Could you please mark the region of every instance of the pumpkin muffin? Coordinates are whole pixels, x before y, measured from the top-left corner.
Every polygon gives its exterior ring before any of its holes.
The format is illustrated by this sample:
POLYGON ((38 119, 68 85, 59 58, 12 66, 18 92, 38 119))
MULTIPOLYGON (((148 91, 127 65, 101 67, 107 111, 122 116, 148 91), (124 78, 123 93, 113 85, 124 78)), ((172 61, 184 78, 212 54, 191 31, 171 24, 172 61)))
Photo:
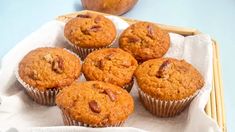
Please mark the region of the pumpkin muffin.
POLYGON ((178 60, 171 58, 163 58, 159 59, 155 59, 149 60, 140 65, 136 70, 135 74, 139 88, 140 97, 143 103, 147 110, 158 116, 163 117, 168 117, 176 115, 183 111, 186 106, 190 103, 204 85, 204 80, 201 74, 190 64, 183 60, 178 60), (152 98, 151 100, 148 98, 152 98))
POLYGON ((82 71, 84 75, 87 80, 95 80, 107 82, 120 86, 129 91, 131 90, 133 83, 133 76, 134 72, 138 65, 137 62, 133 56, 127 52, 126 52, 119 48, 105 48, 107 49, 103 49, 95 51, 89 54, 85 60, 82 66, 82 71))
POLYGON ((62 111, 64 123, 66 125, 75 125, 91 127, 99 127, 116 126, 121 126, 128 117, 134 110, 134 102, 132 96, 128 92, 117 86, 112 84, 98 81, 89 81, 87 82, 75 82, 71 85, 63 88, 56 98, 56 103, 62 111))
POLYGON ((80 59, 74 54, 62 48, 53 48, 48 47, 44 48, 38 48, 29 52, 20 62, 18 67, 17 76, 18 80, 25 86, 27 92, 37 103, 47 105, 54 105, 55 95, 61 87, 69 85, 75 80, 79 77, 81 68, 80 59))
POLYGON ((88 53, 89 54, 91 51, 96 50, 102 48, 111 46, 116 37, 116 28, 112 21, 105 17, 104 16, 90 13, 86 14, 80 14, 75 18, 74 18, 67 22, 64 28, 64 35, 65 37, 71 45, 75 47, 78 53, 82 59, 84 59, 88 53))
POLYGON ((140 62, 142 62, 151 59, 157 58, 161 58, 168 50, 170 46, 170 38, 168 32, 165 31, 159 27, 152 23, 146 22, 138 22, 134 24, 133 24, 126 29, 121 35, 119 42, 120 48, 130 53, 140 62))

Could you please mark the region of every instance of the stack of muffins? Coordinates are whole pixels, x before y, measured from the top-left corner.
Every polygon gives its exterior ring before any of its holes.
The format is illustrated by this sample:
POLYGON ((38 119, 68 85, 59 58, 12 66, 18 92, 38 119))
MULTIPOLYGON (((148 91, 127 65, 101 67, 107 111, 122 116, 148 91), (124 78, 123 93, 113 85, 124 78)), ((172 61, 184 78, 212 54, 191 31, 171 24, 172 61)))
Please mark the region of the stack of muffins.
POLYGON ((170 40, 169 33, 152 23, 146 22, 138 22, 129 26, 118 38, 115 26, 110 20, 103 16, 89 13, 90 14, 80 14, 66 23, 64 30, 64 35, 69 44, 73 47, 78 56, 74 53, 66 49, 53 47, 44 47, 33 50, 24 57, 19 64, 16 76, 19 81, 24 87, 28 95, 36 102, 43 105, 56 105, 61 109, 64 122, 65 125, 73 125, 93 127, 121 126, 134 111, 134 102, 130 92, 134 82, 135 77, 137 79, 139 96, 142 103, 147 110, 158 117, 172 117, 182 112, 190 103, 204 85, 204 81, 202 75, 190 64, 183 60, 179 60, 172 58, 162 58, 168 50, 170 46, 170 40), (119 39, 119 48, 111 48, 114 40, 119 39), (83 82, 79 81, 79 77, 82 72, 87 81, 83 82), (82 66, 80 60, 84 60, 82 66))

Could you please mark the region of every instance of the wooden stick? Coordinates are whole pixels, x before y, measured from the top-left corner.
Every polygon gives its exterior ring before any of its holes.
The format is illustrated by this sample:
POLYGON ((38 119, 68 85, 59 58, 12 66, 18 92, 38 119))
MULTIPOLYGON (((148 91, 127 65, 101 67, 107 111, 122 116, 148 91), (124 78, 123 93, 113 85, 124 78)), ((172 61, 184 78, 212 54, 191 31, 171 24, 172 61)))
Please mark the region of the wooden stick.
POLYGON ((215 83, 216 79, 215 81, 215 75, 217 75, 216 72, 215 68, 216 62, 215 60, 216 56, 215 58, 216 52, 214 50, 214 44, 212 45, 213 51, 213 80, 212 85, 211 98, 210 96, 211 100, 211 108, 212 112, 211 110, 212 116, 212 117, 216 122, 217 120, 216 116, 217 116, 216 108, 216 104, 215 89, 215 83))
POLYGON ((217 120, 217 119, 216 115, 217 117, 216 112, 216 101, 215 97, 216 99, 215 94, 215 87, 214 89, 215 85, 213 80, 212 86, 211 97, 210 95, 211 103, 211 108, 212 112, 211 110, 212 116, 212 120, 213 118, 216 122, 217 120))
POLYGON ((217 75, 218 79, 219 86, 221 101, 220 100, 221 104, 221 116, 222 120, 221 118, 221 124, 222 122, 221 126, 223 130, 223 131, 227 131, 226 124, 226 119, 225 110, 224 105, 225 107, 224 102, 224 92, 223 87, 221 70, 220 59, 219 46, 216 41, 213 42, 217 45, 215 45, 215 50, 217 53, 217 67, 218 77, 217 75))
POLYGON ((220 87, 219 83, 220 81, 218 77, 219 77, 218 66, 217 67, 218 63, 218 59, 217 56, 218 54, 216 49, 215 44, 213 44, 214 54, 213 59, 214 63, 213 67, 214 65, 214 84, 215 84, 214 86, 216 98, 215 97, 216 101, 216 108, 217 120, 218 124, 222 129, 222 117, 221 102, 221 98, 220 87))
POLYGON ((211 117, 212 116, 211 113, 212 112, 211 107, 211 101, 209 97, 209 99, 205 109, 207 114, 207 115, 211 117))

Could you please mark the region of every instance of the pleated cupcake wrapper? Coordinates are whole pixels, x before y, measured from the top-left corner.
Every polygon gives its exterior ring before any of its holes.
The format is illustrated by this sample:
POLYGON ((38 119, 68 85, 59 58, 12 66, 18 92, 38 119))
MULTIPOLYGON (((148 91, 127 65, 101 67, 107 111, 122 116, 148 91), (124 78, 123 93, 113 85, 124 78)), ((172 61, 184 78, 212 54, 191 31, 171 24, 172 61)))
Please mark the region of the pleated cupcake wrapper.
POLYGON ((115 42, 116 38, 114 40, 110 45, 102 47, 96 48, 82 48, 78 46, 77 46, 71 42, 65 37, 64 37, 69 44, 70 45, 73 47, 73 51, 78 54, 81 59, 84 60, 88 54, 96 50, 99 50, 105 48, 110 48, 113 44, 115 42))
POLYGON ((63 108, 60 108, 61 110, 62 115, 64 124, 68 126, 77 126, 92 127, 94 128, 99 127, 115 127, 124 126, 122 125, 126 122, 124 121, 122 121, 115 124, 102 124, 102 123, 94 125, 93 124, 89 124, 79 121, 77 121, 71 118, 73 117, 69 116, 69 114, 67 114, 63 108))
POLYGON ((23 81, 20 77, 18 73, 18 69, 16 72, 16 77, 18 81, 22 84, 25 89, 27 94, 37 103, 42 105, 46 105, 51 106, 56 105, 55 102, 55 98, 57 94, 59 91, 60 90, 55 88, 53 89, 49 89, 45 91, 40 91, 35 88, 32 87, 28 84, 23 81))
POLYGON ((132 88, 134 83, 134 79, 132 79, 130 83, 129 83, 124 86, 122 87, 129 92, 130 92, 132 88))
MULTIPOLYGON (((25 89, 26 93, 37 103, 43 105, 53 106, 56 105, 55 102, 56 95, 58 94, 60 90, 56 88, 45 90, 47 91, 41 91, 36 88, 33 87, 28 84, 21 79, 18 72, 19 72, 19 70, 17 66, 16 71, 16 72, 15 72, 17 80, 22 84, 25 89)), ((76 56, 80 59, 76 54, 69 50, 64 48, 66 51, 76 56)))
POLYGON ((153 114, 159 117, 171 117, 175 116, 179 114, 186 108, 199 92, 198 90, 196 93, 191 96, 185 99, 174 101, 169 101, 159 100, 152 97, 143 92, 140 88, 138 88, 138 92, 140 97, 140 99, 146 109, 153 114))

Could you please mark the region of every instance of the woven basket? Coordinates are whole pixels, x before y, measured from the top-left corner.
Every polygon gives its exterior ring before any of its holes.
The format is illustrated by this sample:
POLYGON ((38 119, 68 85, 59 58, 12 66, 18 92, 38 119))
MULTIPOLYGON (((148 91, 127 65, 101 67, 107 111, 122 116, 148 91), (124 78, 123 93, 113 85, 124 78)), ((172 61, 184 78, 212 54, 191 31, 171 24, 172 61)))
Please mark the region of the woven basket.
MULTIPOLYGON (((210 98, 205 108, 205 112, 208 113, 206 114, 216 121, 223 132, 225 132, 227 131, 226 124, 225 112, 224 103, 224 92, 222 82, 221 70, 220 59, 219 47, 218 43, 214 40, 212 38, 213 56, 213 84, 211 93, 210 98)), ((197 29, 181 27, 172 26, 160 24, 156 23, 157 25, 166 30, 170 32, 176 33, 185 36, 200 34, 200 30, 199 32, 197 29)), ((84 14, 89 12, 91 13, 95 13, 104 15, 108 15, 109 14, 100 13, 93 11, 84 10, 79 12, 63 15, 56 18, 56 19, 60 21, 66 22, 72 18, 76 17, 79 14, 84 14)), ((138 20, 131 19, 122 17, 119 18, 121 18, 130 24, 132 24, 136 22, 138 22, 138 20)))

